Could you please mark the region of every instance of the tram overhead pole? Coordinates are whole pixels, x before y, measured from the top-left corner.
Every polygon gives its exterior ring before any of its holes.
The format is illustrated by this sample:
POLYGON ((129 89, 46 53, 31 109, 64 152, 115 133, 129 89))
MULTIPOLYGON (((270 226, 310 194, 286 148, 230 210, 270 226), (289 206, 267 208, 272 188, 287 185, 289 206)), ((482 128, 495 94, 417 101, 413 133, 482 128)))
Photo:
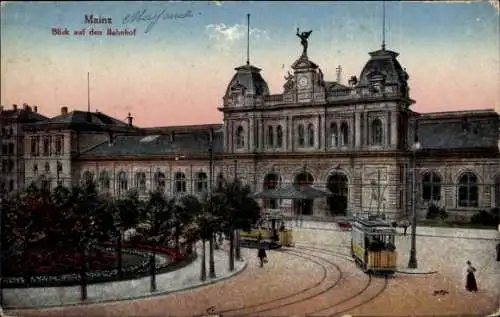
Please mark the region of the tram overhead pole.
POLYGON ((416 205, 416 155, 420 147, 420 143, 415 135, 415 141, 412 147, 412 178, 411 206, 412 210, 411 233, 411 241, 410 256, 408 266, 408 268, 416 269, 418 267, 416 245, 416 224, 417 220, 416 205))

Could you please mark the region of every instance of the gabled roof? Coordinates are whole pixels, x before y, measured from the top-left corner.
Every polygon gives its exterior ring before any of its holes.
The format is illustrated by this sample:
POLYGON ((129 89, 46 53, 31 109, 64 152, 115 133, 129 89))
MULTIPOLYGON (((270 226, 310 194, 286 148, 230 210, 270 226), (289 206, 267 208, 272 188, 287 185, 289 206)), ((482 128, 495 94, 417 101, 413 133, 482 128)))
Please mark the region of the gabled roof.
POLYGON ((128 126, 125 122, 119 120, 111 117, 103 113, 99 112, 91 112, 75 110, 66 114, 62 114, 50 119, 49 122, 52 123, 66 123, 71 124, 86 123, 90 123, 98 125, 105 125, 128 126))
POLYGON ((39 112, 30 111, 23 109, 18 109, 16 110, 10 109, 8 110, 3 110, 0 115, 2 119, 18 121, 25 123, 29 123, 33 122, 44 121, 50 119, 46 117, 38 113, 39 112))
POLYGON ((130 127, 127 123, 100 112, 91 112, 75 110, 68 113, 62 114, 42 122, 27 125, 24 129, 41 129, 46 128, 50 129, 52 127, 72 129, 84 131, 105 130, 123 130, 138 129, 135 127, 130 127))
MULTIPOLYGON (((127 135, 117 136, 112 143, 105 142, 81 154, 81 158, 112 157, 131 157, 165 156, 176 155, 181 156, 200 155, 204 155, 208 156, 210 145, 210 135, 206 132, 194 132, 188 133, 149 135, 127 135)), ((213 153, 222 153, 223 149, 223 133, 215 133, 212 147, 213 153)))

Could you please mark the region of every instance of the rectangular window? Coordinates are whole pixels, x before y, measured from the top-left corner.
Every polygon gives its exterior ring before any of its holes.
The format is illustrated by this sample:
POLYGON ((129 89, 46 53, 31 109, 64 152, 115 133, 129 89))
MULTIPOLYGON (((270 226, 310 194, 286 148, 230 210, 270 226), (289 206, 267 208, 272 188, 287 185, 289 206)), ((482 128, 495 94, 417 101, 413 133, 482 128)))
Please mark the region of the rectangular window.
POLYGON ((2 147, 2 154, 5 155, 8 153, 8 148, 7 144, 3 144, 2 147))
POLYGON ((38 156, 39 154, 39 137, 37 136, 33 137, 31 137, 30 142, 30 151, 32 156, 38 156))
POLYGON ((9 143, 8 146, 8 154, 10 155, 14 155, 14 145, 13 143, 9 143))
POLYGON ((14 162, 13 160, 9 160, 8 163, 8 171, 9 173, 13 171, 14 169, 14 162))
POLYGON ((46 156, 50 156, 51 148, 51 138, 50 136, 47 136, 43 137, 43 155, 46 156))
POLYGON ((56 136, 55 145, 55 154, 58 155, 63 155, 64 153, 64 137, 62 136, 56 136))

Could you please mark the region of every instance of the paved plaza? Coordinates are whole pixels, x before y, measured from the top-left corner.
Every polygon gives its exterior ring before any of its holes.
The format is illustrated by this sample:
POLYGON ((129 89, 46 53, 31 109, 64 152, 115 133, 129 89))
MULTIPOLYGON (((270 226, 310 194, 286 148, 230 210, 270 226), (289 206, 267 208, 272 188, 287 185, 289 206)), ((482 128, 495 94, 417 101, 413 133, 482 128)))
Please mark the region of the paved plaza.
MULTIPOLYGON (((485 316, 498 308, 500 296, 500 262, 495 262, 495 247, 499 234, 492 230, 476 230, 419 228, 417 241, 419 269, 416 273, 438 271, 434 274, 398 274, 388 279, 367 276, 350 260, 349 249, 350 233, 339 230, 335 224, 306 222, 295 230, 296 247, 268 252, 269 262, 263 269, 257 263, 256 250, 243 249, 243 255, 248 263, 243 272, 220 282, 184 291, 147 298, 99 304, 90 304, 63 308, 12 310, 6 312, 11 315, 31 317, 40 316, 67 317, 92 316, 205 316, 208 307, 213 307, 216 312, 225 316, 341 316, 347 314, 354 316, 455 316, 462 315, 485 316), (465 292, 464 273, 466 259, 470 260, 477 269, 478 293, 465 292)), ((407 267, 410 235, 397 237, 400 267, 407 267)), ((194 282, 193 278, 199 277, 199 261, 182 274, 176 273, 178 278, 190 287, 194 282)), ((219 272, 227 271, 227 266, 217 262, 219 272)), ((140 290, 130 290, 130 292, 149 294, 145 287, 140 290)), ((159 281, 159 287, 168 288, 159 281)))

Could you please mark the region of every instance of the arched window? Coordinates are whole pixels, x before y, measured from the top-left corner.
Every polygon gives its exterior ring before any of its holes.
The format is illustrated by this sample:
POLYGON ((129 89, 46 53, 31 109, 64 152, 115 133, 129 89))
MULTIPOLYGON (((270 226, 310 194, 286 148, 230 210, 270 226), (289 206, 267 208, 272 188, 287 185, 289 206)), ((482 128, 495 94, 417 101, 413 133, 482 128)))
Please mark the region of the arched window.
POLYGON ((298 127, 298 146, 300 147, 304 147, 305 145, 305 133, 304 126, 303 124, 299 124, 298 127))
POLYGON ((272 126, 268 126, 267 133, 267 143, 268 147, 274 147, 274 133, 273 128, 272 126))
POLYGON ((164 192, 166 183, 165 180, 165 174, 159 171, 157 171, 154 175, 154 179, 155 189, 158 191, 164 192))
POLYGON ((176 172, 174 178, 175 184, 174 193, 185 193, 186 191, 186 178, 185 174, 181 172, 176 172))
POLYGON ((83 174, 82 180, 85 185, 89 185, 94 181, 94 177, 93 173, 89 171, 85 171, 83 174))
POLYGON ((119 172, 117 180, 118 184, 118 192, 121 193, 126 192, 128 189, 128 182, 127 175, 124 171, 120 171, 122 172, 119 172))
POLYGON ((330 125, 329 133, 330 143, 331 147, 337 147, 338 145, 338 128, 336 123, 334 122, 333 121, 330 125))
POLYGON ((245 146, 245 139, 244 130, 242 126, 238 126, 238 127, 236 130, 236 148, 239 149, 244 148, 245 146))
POLYGON ((383 139, 383 135, 382 124, 381 120, 377 118, 372 121, 371 128, 370 133, 371 131, 371 137, 372 145, 382 145, 383 139))
POLYGON ((197 173, 196 192, 198 193, 202 193, 207 192, 208 188, 208 181, 207 174, 203 172, 198 172, 200 173, 197 173))
POLYGON ((146 176, 144 172, 137 172, 135 175, 135 184, 138 191, 142 193, 146 192, 146 176))
POLYGON ((478 207, 478 191, 477 176, 470 172, 466 172, 459 178, 458 187, 458 207, 478 207))
POLYGON ((315 133, 313 124, 309 124, 307 128, 308 140, 308 146, 310 147, 314 147, 315 141, 315 133))
POLYGON ((105 171, 101 171, 99 175, 99 186, 102 192, 103 191, 108 191, 110 188, 110 180, 109 173, 105 171))
POLYGON ((341 125, 340 130, 340 145, 343 146, 347 146, 349 143, 349 131, 348 124, 345 122, 344 121, 341 125))
POLYGON ((431 172, 426 172, 422 177, 422 200, 428 202, 437 201, 441 201, 441 179, 437 173, 431 172))
POLYGON ((283 146, 283 130, 281 126, 282 125, 278 125, 276 129, 276 147, 278 148, 282 148, 283 146))

